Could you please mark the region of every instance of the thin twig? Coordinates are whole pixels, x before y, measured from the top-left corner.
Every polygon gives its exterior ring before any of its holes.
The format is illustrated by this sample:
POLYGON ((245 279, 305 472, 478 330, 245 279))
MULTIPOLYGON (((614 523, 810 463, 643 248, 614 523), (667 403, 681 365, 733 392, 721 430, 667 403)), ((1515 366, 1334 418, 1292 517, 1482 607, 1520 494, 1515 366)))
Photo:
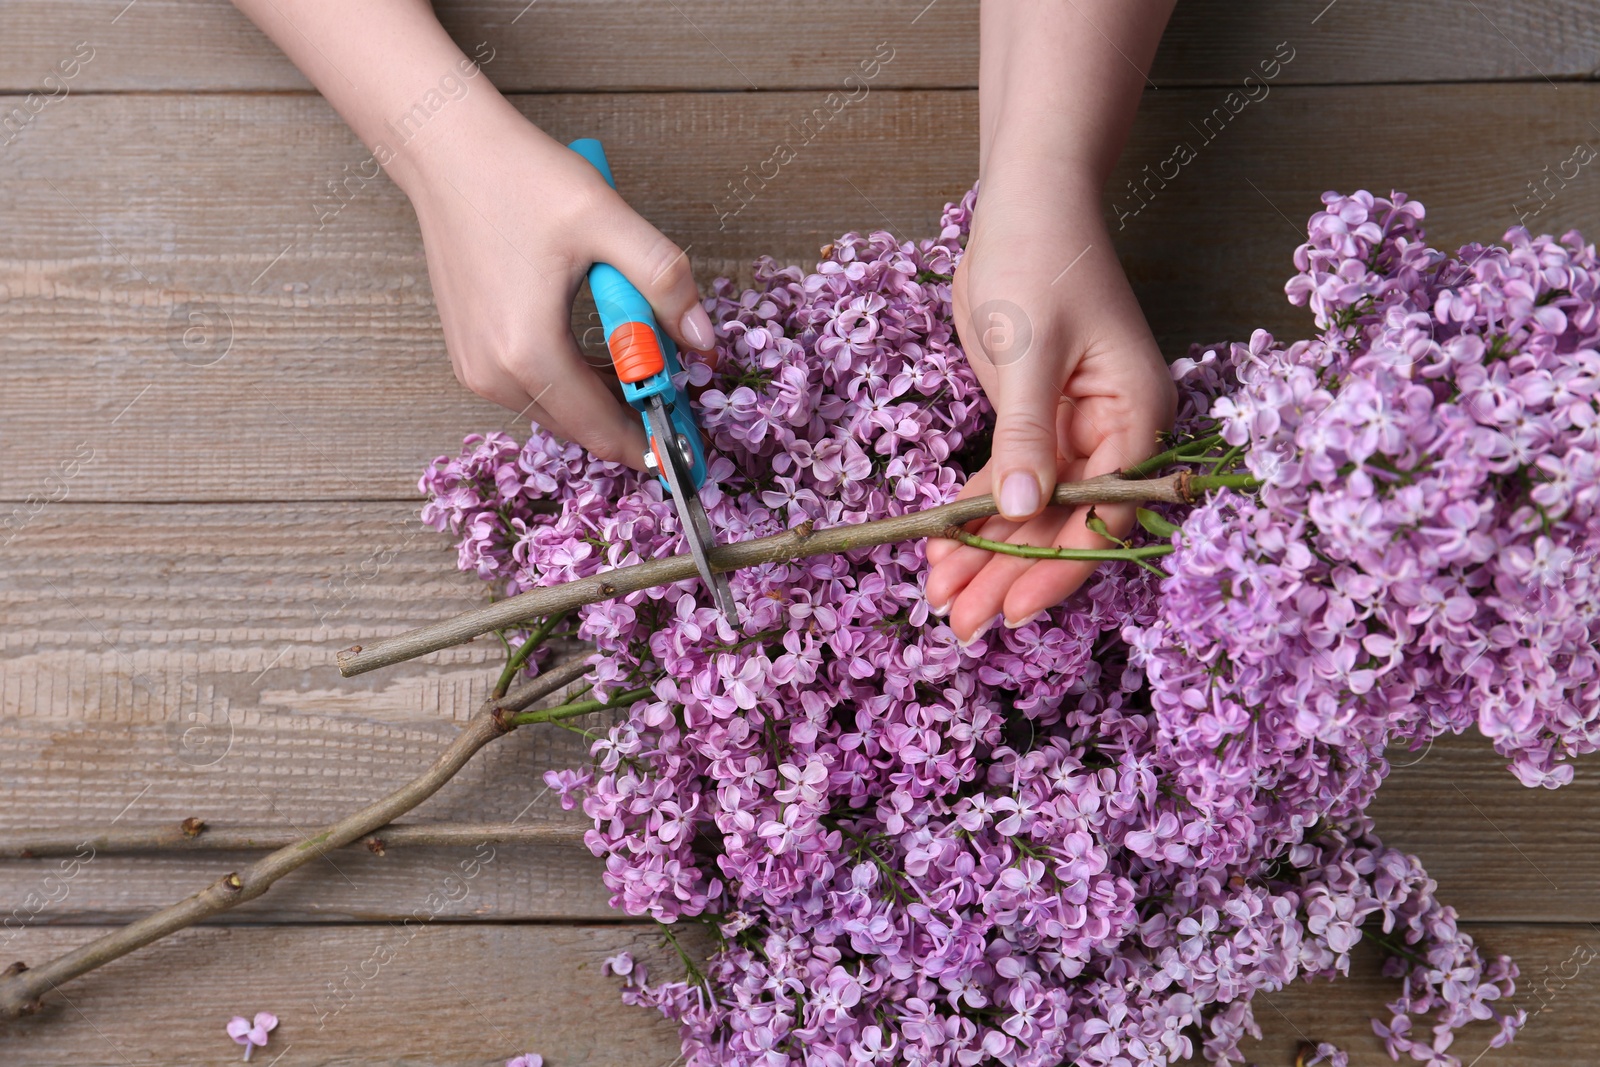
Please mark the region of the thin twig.
POLYGON ((1213 447, 1224 440, 1221 434, 1212 434, 1206 436, 1185 441, 1122 471, 1120 476, 1131 479, 1147 478, 1164 468, 1179 463, 1196 461, 1201 458, 1213 447))
POLYGON ((607 700, 594 700, 566 704, 551 708, 528 711, 508 717, 506 721, 515 727, 543 723, 560 723, 572 718, 604 710, 613 710, 627 707, 652 694, 653 688, 647 686, 615 694, 607 700))
MULTIPOLYGON (((363 647, 359 646, 338 653, 339 671, 347 678, 469 641, 478 636, 537 618, 644 589, 692 578, 698 573, 693 558, 685 554, 615 569, 561 585, 533 589, 488 606, 363 647)), ((938 535, 942 530, 998 514, 991 495, 981 495, 893 518, 816 530, 808 522, 781 534, 711 548, 708 556, 712 570, 722 572, 938 535)), ((1057 486, 1051 500, 1055 505, 1070 506, 1093 503, 1186 502, 1187 470, 1159 478, 1129 479, 1117 474, 1057 486)))
POLYGON ((1169 543, 1125 548, 1087 549, 1012 544, 993 540, 969 533, 957 527, 950 527, 941 536, 987 551, 1032 559, 1104 562, 1117 561, 1137 561, 1171 555, 1175 549, 1169 543))
MULTIPOLYGON (((488 709, 510 713, 519 712, 558 689, 582 678, 592 668, 587 655, 546 669, 535 677, 498 699, 492 699, 485 704, 488 709)), ((572 699, 570 694, 564 699, 572 699)))
POLYGON ((565 613, 550 615, 538 626, 514 652, 510 652, 507 662, 491 694, 491 699, 498 700, 505 696, 516 675, 522 670, 530 656, 541 646, 564 617, 565 613))
MULTIPOLYGON (((279 879, 325 853, 367 836, 424 802, 454 776, 482 747, 516 729, 518 709, 509 708, 510 698, 487 703, 425 772, 380 800, 287 847, 275 851, 240 872, 229 873, 188 898, 143 917, 32 970, 19 961, 0 974, 0 1018, 13 1018, 37 1010, 41 996, 70 980, 180 930, 264 894, 279 879)), ((589 669, 583 661, 546 672, 516 691, 523 707, 559 689, 589 669)), ((551 718, 560 714, 559 708, 549 709, 551 718)))
MULTIPOLYGON (((193 834, 178 824, 138 828, 64 830, 0 835, 0 859, 26 860, 76 856, 80 858, 127 854, 280 850, 303 840, 301 836, 280 826, 214 826, 195 820, 201 828, 193 834)), ((473 846, 480 844, 568 844, 581 841, 587 825, 545 825, 442 823, 392 823, 346 844, 346 848, 364 847, 380 855, 392 847, 473 846)))

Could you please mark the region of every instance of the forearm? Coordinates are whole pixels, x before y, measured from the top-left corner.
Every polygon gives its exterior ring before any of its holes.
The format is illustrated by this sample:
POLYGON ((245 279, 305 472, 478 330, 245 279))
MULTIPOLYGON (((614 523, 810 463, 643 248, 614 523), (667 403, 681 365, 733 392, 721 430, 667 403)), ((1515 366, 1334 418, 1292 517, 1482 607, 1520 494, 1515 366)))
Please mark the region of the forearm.
POLYGON ((1064 180, 1097 198, 1124 145, 1154 54, 1175 0, 982 0, 980 31, 980 173, 987 194, 1024 195, 1029 175, 1038 174, 1059 191, 1064 180))
POLYGON ((478 70, 475 62, 486 62, 493 54, 469 57, 449 38, 425 0, 234 0, 236 6, 255 22, 306 75, 403 189, 412 193, 423 163, 450 154, 450 144, 476 123, 503 121, 514 110, 478 70))

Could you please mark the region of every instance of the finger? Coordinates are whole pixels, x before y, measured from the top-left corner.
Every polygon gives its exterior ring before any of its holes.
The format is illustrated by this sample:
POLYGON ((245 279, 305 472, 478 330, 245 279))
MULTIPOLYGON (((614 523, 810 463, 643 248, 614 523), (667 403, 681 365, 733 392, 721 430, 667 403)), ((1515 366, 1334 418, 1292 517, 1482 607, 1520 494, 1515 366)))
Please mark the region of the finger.
MULTIPOLYGON (((925 550, 931 568, 935 566, 942 560, 963 546, 955 540, 935 537, 929 537, 925 550)), ((991 492, 988 468, 986 467, 974 474, 957 494, 955 499, 960 500, 991 492)))
POLYGON ((473 394, 518 414, 519 418, 532 418, 531 412, 537 410, 537 406, 513 378, 497 370, 491 373, 482 372, 476 365, 466 366, 452 360, 452 366, 458 382, 473 394))
MULTIPOLYGON (((1034 566, 1016 574, 1004 592, 1002 610, 1008 626, 1019 626, 1068 598, 1088 580, 1100 564, 1087 561, 1041 560, 1034 566)), ((1076 508, 1051 542, 1058 547, 1095 550, 1118 547, 1087 525, 1089 507, 1076 508)), ((1083 467, 1086 478, 1121 468, 1129 442, 1107 438, 1083 467)), ((1135 524, 1135 507, 1129 504, 1103 505, 1094 508, 1096 516, 1103 521, 1112 537, 1121 540, 1129 534, 1135 524)))
POLYGON ((502 407, 515 412, 515 422, 554 434, 564 440, 567 436, 555 428, 555 424, 543 407, 529 399, 511 378, 505 378, 505 385, 498 387, 487 387, 486 391, 472 390, 478 395, 502 407))
MULTIPOLYGON (((980 569, 966 583, 951 606, 949 624, 960 640, 971 643, 1004 614, 1007 595, 1013 585, 1042 562, 1032 559, 968 548, 983 557, 980 569)), ((1015 524, 1010 536, 989 539, 1016 544, 1049 545, 1060 532, 1063 520, 1062 511, 1051 509, 1025 524, 1015 524)))
MULTIPOLYGON (((1033 566, 1019 571, 1009 578, 1002 595, 1001 611, 1008 626, 1014 628, 1024 625, 1067 599, 1081 587, 1102 564, 1090 561, 1036 560, 1033 566)), ((1087 526, 1088 507, 1076 508, 1052 542, 1056 547, 1093 550, 1117 547, 1087 526)), ((1123 536, 1132 521, 1132 508, 1125 504, 1110 507, 1102 506, 1095 511, 1115 536, 1123 536)))
POLYGON ((512 370, 521 388, 545 414, 547 420, 540 424, 553 432, 576 443, 601 460, 621 463, 642 472, 647 442, 639 414, 616 399, 593 370, 584 363, 572 337, 563 331, 558 355, 535 364, 528 360, 512 370))
POLYGON ((600 235, 599 251, 602 259, 620 271, 647 299, 664 329, 680 344, 699 351, 713 350, 715 339, 710 317, 702 307, 687 253, 634 211, 626 208, 614 213, 609 231, 600 235))
MULTIPOLYGON (((994 557, 994 553, 951 541, 945 541, 954 548, 935 565, 931 567, 926 581, 925 596, 931 608, 939 615, 948 614, 970 583, 994 557)), ((1006 541, 1012 538, 1022 526, 998 516, 985 521, 972 532, 991 540, 1006 541)), ((959 632, 963 637, 969 632, 964 630, 959 632)))
MULTIPOLYGON (((973 642, 1002 616, 1006 595, 1012 585, 1035 564, 1034 560, 963 545, 961 557, 950 555, 949 583, 962 583, 950 606, 949 623, 959 639, 966 643, 973 642)), ((987 539, 1027 545, 1049 545, 1058 534, 1069 512, 1052 506, 1027 523, 1016 523, 1001 516, 989 520, 979 534, 987 539)), ((1050 481, 1083 478, 1085 462, 1082 458, 1059 461, 1050 481)), ((941 578, 939 593, 946 592, 941 578)))
POLYGON ((1031 322, 1016 306, 994 301, 978 310, 973 324, 984 359, 992 364, 997 383, 993 398, 996 417, 989 464, 1000 514, 1013 521, 1026 521, 1038 515, 1046 505, 1056 480, 1058 451, 1058 383, 1052 379, 1042 348, 1045 339, 1033 336, 1031 322))

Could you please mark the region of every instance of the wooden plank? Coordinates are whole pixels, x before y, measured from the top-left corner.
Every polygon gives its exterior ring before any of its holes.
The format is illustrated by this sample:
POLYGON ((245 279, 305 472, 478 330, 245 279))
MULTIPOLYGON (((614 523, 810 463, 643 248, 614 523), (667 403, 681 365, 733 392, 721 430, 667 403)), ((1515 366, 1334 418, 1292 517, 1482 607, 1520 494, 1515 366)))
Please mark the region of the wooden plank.
MULTIPOLYGON (((107 825, 121 817, 145 825, 200 819, 312 829, 361 806, 411 778, 445 745, 484 698, 502 660, 493 638, 434 657, 428 663, 350 683, 338 680, 332 653, 350 642, 483 603, 485 587, 456 571, 449 540, 419 526, 411 504, 93 507, 58 504, 13 542, 0 581, 0 613, 8 623, 0 637, 0 822, 12 829, 107 825)), ((431 849, 385 856, 343 853, 298 874, 240 912, 250 917, 371 919, 405 914, 467 852, 431 849)), ((543 771, 582 763, 585 748, 571 732, 525 731, 499 741, 416 813, 419 819, 573 825, 581 816, 561 812, 543 788, 543 771)), ((579 846, 502 847, 470 898, 451 902, 450 915, 611 917, 598 862, 579 846)), ((102 857, 75 879, 65 901, 54 887, 23 909, 27 923, 129 916, 207 883, 244 858, 182 856, 164 860, 102 857)), ((54 860, 0 864, 0 914, 16 906, 60 865, 54 860)))
MULTIPOLYGON (((67 492, 74 501, 407 498, 426 458, 455 448, 463 433, 508 425, 506 416, 457 388, 444 359, 413 219, 401 195, 385 183, 360 193, 319 233, 314 210, 320 185, 364 154, 320 99, 158 96, 77 98, 61 105, 0 160, 10 190, 0 209, 8 256, 0 261, 0 336, 4 336, 7 382, 0 399, 8 462, 0 467, 0 501, 67 492), (81 447, 96 452, 61 489, 59 473, 81 447)), ((1204 123, 1226 96, 1215 88, 1152 93, 1113 185, 1112 216, 1136 207, 1125 182, 1159 169, 1181 139, 1198 153, 1115 236, 1154 328, 1169 353, 1262 326, 1299 337, 1308 318, 1281 298, 1300 224, 1324 188, 1401 188, 1426 201, 1438 242, 1496 237, 1531 205, 1528 183, 1557 170, 1576 144, 1597 138, 1588 118, 1600 105, 1597 87, 1531 85, 1281 89, 1217 129, 1204 123)), ((523 107, 562 137, 595 132, 609 139, 626 195, 692 252, 703 279, 766 252, 792 262, 814 262, 816 245, 847 229, 887 226, 903 236, 930 233, 942 202, 963 192, 970 177, 976 102, 971 93, 881 93, 841 113, 774 183, 721 229, 715 190, 761 159, 817 99, 812 93, 525 97, 523 107)), ((1589 168, 1557 192, 1532 225, 1553 231, 1600 222, 1600 186, 1589 168)))
POLYGON ((1466 917, 1479 921, 1531 920, 1592 922, 1600 917, 1600 896, 1590 888, 1600 884, 1600 864, 1595 864, 1593 817, 1600 808, 1600 761, 1591 756, 1575 760, 1575 781, 1556 791, 1523 787, 1484 738, 1473 735, 1442 738, 1418 751, 1394 750, 1388 755, 1395 769, 1380 790, 1371 810, 1384 843, 1419 856, 1439 887, 1439 896, 1466 917))
MULTIPOLYGON (((265 1048, 256 1050, 254 1062, 345 1067, 378 1063, 497 1067, 514 1055, 539 1051, 551 1065, 666 1067, 680 1052, 675 1029, 655 1013, 621 1004, 618 979, 600 974, 604 958, 631 949, 661 974, 675 974, 658 938, 640 926, 546 926, 430 923, 401 926, 196 929, 113 963, 54 994, 42 1013, 0 1028, 0 1062, 16 1067, 232 1064, 241 1057, 223 1029, 232 1016, 272 1010, 281 1020, 265 1048)), ((82 928, 30 932, 8 951, 37 960, 87 941, 101 931, 82 928)))
MULTIPOLYGON (((80 505, 53 505, 10 547, 0 582, 0 797, 0 826, 11 830, 178 823, 187 817, 310 829, 363 804, 416 774, 480 703, 499 660, 492 638, 358 679, 339 679, 332 663, 336 649, 481 603, 481 583, 457 573, 448 538, 415 526, 415 504, 187 505, 80 505)), ((1462 915, 1480 920, 1600 921, 1600 854, 1588 846, 1600 797, 1600 765, 1579 760, 1574 784, 1554 792, 1524 789, 1481 740, 1445 738, 1421 753, 1393 753, 1394 771, 1373 808, 1379 831, 1391 845, 1417 853, 1462 915)), ((441 850, 342 853, 303 872, 248 907, 251 920, 380 919, 405 914, 462 854, 441 850)), ((543 770, 583 763, 583 744, 567 732, 527 730, 496 743, 415 814, 417 819, 577 825, 542 789, 543 770)), ((609 917, 597 863, 581 847, 508 848, 452 915, 501 917, 609 917)), ((70 896, 22 917, 29 923, 95 921, 134 914, 212 879, 240 858, 102 858, 72 882, 70 896)), ((53 861, 0 863, 0 919, 59 866, 53 861)))
MULTIPOLYGON (((1525 1008, 1530 1018, 1521 1036, 1509 1047, 1492 1051, 1487 1047, 1495 1028, 1479 1022, 1460 1032, 1450 1052, 1466 1064, 1488 1067, 1535 1064, 1545 1067, 1587 1067, 1594 1062, 1594 1049, 1600 1041, 1600 984, 1594 981, 1594 961, 1600 954, 1600 936, 1592 926, 1467 924, 1488 959, 1505 952, 1517 960, 1523 974, 1509 1006, 1525 1008)), ((1257 998, 1255 1014, 1264 1032, 1263 1040, 1244 1050, 1254 1063, 1290 1066, 1302 1044, 1329 1040, 1350 1052, 1350 1067, 1382 1067, 1393 1063, 1370 1027, 1373 1017, 1388 1022, 1389 1014, 1384 1005, 1398 996, 1399 982, 1380 975, 1377 953, 1357 948, 1350 977, 1329 983, 1299 983, 1281 992, 1257 998)), ((1417 1029, 1428 1037, 1426 1026, 1417 1029)))
MULTIPOLYGON (((485 41, 495 50, 487 70, 506 91, 769 89, 836 89, 880 40, 895 48, 895 59, 875 81, 884 88, 945 88, 976 86, 977 0, 823 0, 783 6, 725 0, 539 0, 436 3, 447 28, 469 53, 485 41)), ((1157 86, 1239 83, 1284 40, 1293 42, 1301 57, 1282 76, 1288 84, 1587 78, 1600 66, 1600 33, 1584 0, 1484 0, 1480 4, 1446 5, 1420 0, 1303 0, 1296 2, 1198 0, 1178 5, 1151 76, 1157 86)), ((120 5, 87 0, 23 0, 0 7, 0 90, 29 92, 83 39, 93 45, 94 57, 69 84, 73 90, 305 90, 310 86, 236 10, 209 0, 142 0, 119 17, 120 5)))
MULTIPOLYGON (((232 1015, 270 1009, 281 1018, 263 1059, 286 1053, 283 1063, 342 1067, 379 1062, 497 1066, 513 1054, 538 1050, 550 1064, 666 1066, 679 1054, 676 1033, 653 1013, 620 1004, 615 979, 599 975, 602 959, 626 947, 650 963, 654 974, 680 974, 647 927, 428 924, 416 936, 389 926, 197 928, 84 977, 50 999, 42 1014, 0 1028, 0 1060, 16 1067, 223 1063, 236 1051, 222 1031, 232 1015)), ((1518 1042, 1475 1061, 1483 1067, 1538 1063, 1543 1067, 1589 1067, 1600 1036, 1600 990, 1590 963, 1600 950, 1600 936, 1588 926, 1474 925, 1468 927, 1488 953, 1509 952, 1521 962, 1525 982, 1511 1003, 1527 1008, 1531 1020, 1518 1042)), ((1303 1041, 1335 1041, 1351 1053, 1351 1067, 1377 1067, 1391 1063, 1369 1025, 1398 991, 1398 982, 1379 975, 1375 954, 1358 948, 1349 979, 1299 984, 1255 1001, 1265 1039, 1244 1049, 1254 1063, 1290 1066, 1303 1041)), ((36 959, 80 943, 100 932, 93 928, 28 931, 9 954, 36 959)), ((1490 1028, 1477 1023, 1462 1033, 1453 1051, 1468 1063, 1485 1050, 1490 1028)))
MULTIPOLYGON (((463 433, 509 425, 509 417, 458 388, 445 360, 413 216, 403 198, 387 181, 358 196, 324 227, 318 221, 322 184, 363 159, 359 145, 321 100, 293 97, 91 97, 69 102, 2 161, 20 192, 0 206, 0 223, 12 237, 0 271, 0 327, 7 339, 7 387, 0 401, 0 422, 19 453, 0 473, 0 500, 35 494, 81 442, 106 452, 70 482, 73 499, 311 499, 409 496, 426 459, 457 447, 463 433), (172 153, 194 153, 193 162, 175 171, 172 153), (222 435, 243 446, 217 448, 222 435)), ((773 188, 720 233, 706 174, 736 175, 770 155, 770 141, 815 102, 813 96, 766 95, 529 97, 525 106, 564 138, 590 132, 607 138, 624 191, 646 214, 691 247, 702 272, 728 272, 763 252, 801 260, 852 223, 883 225, 862 197, 841 211, 835 152, 851 154, 850 174, 908 232, 931 233, 943 202, 968 185, 973 97, 919 96, 840 114, 773 188), (891 148, 914 143, 929 149, 932 162, 891 148), (681 146, 707 145, 710 159, 681 146)))

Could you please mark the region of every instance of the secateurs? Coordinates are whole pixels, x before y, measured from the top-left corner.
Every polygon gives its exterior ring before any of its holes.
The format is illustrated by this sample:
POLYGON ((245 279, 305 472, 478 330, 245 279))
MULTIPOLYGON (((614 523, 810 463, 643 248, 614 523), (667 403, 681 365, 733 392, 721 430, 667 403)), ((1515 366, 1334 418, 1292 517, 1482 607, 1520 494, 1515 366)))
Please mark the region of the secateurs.
MULTIPOLYGON (((673 377, 681 372, 675 343, 658 325, 648 301, 616 268, 598 262, 589 269, 588 278, 608 348, 627 403, 641 414, 649 444, 644 463, 656 474, 674 501, 691 554, 719 609, 730 622, 738 621, 728 576, 711 570, 707 552, 715 543, 709 520, 697 494, 709 475, 698 427, 687 397, 676 385, 673 377)), ((600 141, 584 137, 568 146, 591 163, 614 189, 615 183, 600 141)))

